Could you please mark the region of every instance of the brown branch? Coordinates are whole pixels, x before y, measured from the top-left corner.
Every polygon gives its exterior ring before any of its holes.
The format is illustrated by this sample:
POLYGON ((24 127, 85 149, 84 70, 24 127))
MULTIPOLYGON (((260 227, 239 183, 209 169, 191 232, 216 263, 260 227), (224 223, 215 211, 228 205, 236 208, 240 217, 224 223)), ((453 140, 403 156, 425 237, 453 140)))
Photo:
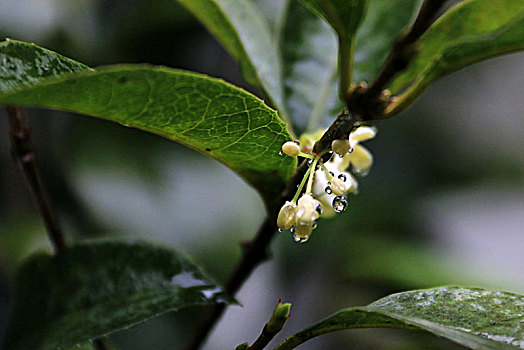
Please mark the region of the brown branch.
POLYGON ((49 200, 42 184, 40 174, 36 164, 34 150, 30 141, 30 129, 24 122, 20 108, 15 106, 9 106, 7 109, 11 133, 11 137, 12 147, 11 152, 13 157, 23 171, 26 183, 35 200, 45 225, 47 232, 56 254, 62 253, 66 247, 64 236, 51 207, 49 200))
MULTIPOLYGON (((30 140, 30 130, 27 124, 24 122, 21 109, 16 106, 8 106, 7 111, 11 136, 11 152, 13 157, 20 167, 24 175, 28 187, 35 200, 45 225, 48 235, 53 247, 55 254, 59 255, 64 252, 67 246, 63 233, 54 213, 42 183, 39 170, 36 163, 34 150, 30 140)), ((94 339, 94 345, 99 350, 110 350, 102 339, 94 339)))
POLYGON ((384 89, 391 79, 406 68, 416 52, 415 43, 422 36, 435 20, 439 12, 448 0, 425 0, 412 26, 402 35, 395 41, 389 54, 384 63, 379 70, 376 78, 368 88, 355 89, 352 94, 346 101, 353 109, 355 113, 365 120, 381 119, 385 108, 390 100, 389 94, 384 89))

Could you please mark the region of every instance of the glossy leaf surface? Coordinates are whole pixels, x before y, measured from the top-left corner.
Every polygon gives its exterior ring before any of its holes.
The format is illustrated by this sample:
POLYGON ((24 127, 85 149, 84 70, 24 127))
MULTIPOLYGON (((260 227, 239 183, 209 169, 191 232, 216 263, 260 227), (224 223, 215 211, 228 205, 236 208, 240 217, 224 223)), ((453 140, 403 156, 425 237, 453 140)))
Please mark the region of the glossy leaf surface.
POLYGON ((348 38, 353 37, 358 27, 361 23, 366 13, 367 0, 299 0, 303 3, 313 12, 318 16, 322 18, 332 26, 339 36, 348 38))
POLYGON ((288 6, 284 16, 285 20, 281 36, 281 47, 287 109, 292 119, 300 130, 314 131, 321 126, 326 127, 327 121, 332 120, 339 110, 333 111, 338 104, 337 87, 337 41, 333 30, 322 20, 313 14, 297 1, 291 1, 288 6))
POLYGON ((359 81, 364 80, 371 81, 388 54, 395 40, 409 24, 421 0, 370 0, 369 5, 365 19, 359 29, 357 36, 354 63, 354 80, 359 81))
POLYGON ((258 10, 256 6, 249 1, 223 0, 177 0, 191 11, 221 43, 241 65, 244 74, 248 82, 259 85, 267 94, 284 119, 287 115, 285 108, 283 96, 283 86, 281 80, 281 65, 276 42, 273 37, 269 25, 262 14, 258 10))
MULTIPOLYGON (((2 79, 9 83, 0 85, 0 104, 12 104, 50 108, 75 112, 106 119, 153 133, 184 144, 218 160, 238 173, 265 196, 272 196, 280 191, 293 172, 296 162, 294 158, 279 156, 281 145, 292 138, 276 112, 268 107, 259 99, 247 92, 223 81, 199 74, 162 67, 139 66, 114 66, 60 75, 40 80, 34 83, 20 83, 13 86, 11 77, 17 74, 19 65, 3 72, 2 79)), ((15 56, 24 65, 24 57, 15 56)), ((1 53, 5 46, 0 46, 1 53)))
POLYGON ((31 256, 17 272, 13 305, 9 319, 4 346, 5 350, 48 349, 67 348, 128 327, 163 313, 189 306, 213 304, 233 301, 194 265, 178 252, 162 247, 156 247, 146 243, 99 242, 74 246, 60 256, 52 256, 42 253, 31 256))
POLYGON ((432 81, 438 77, 484 59, 514 51, 524 49, 524 0, 468 0, 460 3, 437 20, 419 40, 416 47, 417 53, 405 71, 394 79, 390 87, 393 93, 398 93, 410 86, 411 93, 418 93, 432 81))
POLYGON ((331 332, 344 329, 377 327, 415 329, 427 331, 473 349, 513 349, 517 346, 524 347, 524 296, 506 292, 488 290, 476 288, 466 288, 451 286, 423 290, 411 291, 392 295, 379 300, 366 307, 359 307, 342 310, 288 338, 275 349, 279 350, 292 349, 306 341, 317 336, 331 332))

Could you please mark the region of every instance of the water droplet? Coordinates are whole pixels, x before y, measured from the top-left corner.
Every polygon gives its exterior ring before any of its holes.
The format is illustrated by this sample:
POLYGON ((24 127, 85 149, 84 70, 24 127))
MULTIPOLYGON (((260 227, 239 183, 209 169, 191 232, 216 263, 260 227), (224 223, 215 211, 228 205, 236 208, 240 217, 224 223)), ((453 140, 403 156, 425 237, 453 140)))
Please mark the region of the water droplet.
POLYGON ((327 186, 325 189, 325 193, 330 194, 332 194, 332 190, 330 186, 327 186))
POLYGON ((294 225, 290 228, 290 232, 294 235, 295 229, 295 225, 294 225))
POLYGON ((349 154, 353 153, 353 149, 354 148, 350 147, 347 153, 349 154))
POLYGON ((353 169, 353 172, 357 175, 361 177, 365 177, 369 175, 370 169, 353 169))
POLYGON ((335 175, 334 172, 331 171, 329 172, 331 176, 334 176, 335 175))
POLYGON ((319 215, 321 215, 323 210, 322 205, 318 204, 316 208, 316 212, 317 211, 319 215))
POLYGON ((307 164, 310 165, 313 163, 313 159, 308 159, 308 160, 307 164))
POLYGON ((292 236, 294 241, 297 243, 303 243, 307 241, 308 241, 309 237, 310 236, 300 236, 293 234, 292 236))
POLYGON ((278 227, 278 232, 283 232, 283 229, 279 228, 278 227))
POLYGON ((295 140, 294 143, 298 145, 299 147, 300 145, 300 141, 299 140, 295 140))
POLYGON ((340 174, 339 173, 338 178, 344 182, 348 179, 347 178, 345 174, 340 174))
POLYGON ((279 153, 279 156, 282 156, 283 154, 283 152, 281 150, 279 153))
POLYGON ((346 197, 344 196, 338 196, 333 199, 332 205, 335 212, 339 213, 343 211, 347 208, 348 203, 346 197))
POLYGON ((313 222, 312 228, 315 229, 317 228, 318 224, 316 220, 313 222))

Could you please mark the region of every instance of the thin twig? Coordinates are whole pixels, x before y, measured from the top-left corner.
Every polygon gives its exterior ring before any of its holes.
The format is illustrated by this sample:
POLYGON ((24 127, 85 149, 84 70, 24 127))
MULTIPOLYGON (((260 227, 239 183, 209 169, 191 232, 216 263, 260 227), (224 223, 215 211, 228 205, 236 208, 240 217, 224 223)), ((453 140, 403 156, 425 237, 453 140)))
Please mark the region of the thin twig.
POLYGON ((30 141, 30 129, 24 122, 20 108, 15 106, 9 106, 7 109, 11 133, 12 147, 11 151, 14 158, 22 170, 24 174, 27 184, 35 200, 45 225, 47 232, 56 254, 62 253, 66 247, 64 236, 55 216, 46 193, 43 187, 39 171, 36 164, 34 150, 30 141))
MULTIPOLYGON (((7 111, 10 128, 12 147, 11 152, 13 157, 23 171, 27 185, 35 200, 45 225, 50 240, 56 255, 62 254, 67 247, 65 239, 61 228, 53 211, 42 183, 39 171, 36 163, 34 150, 30 140, 30 129, 24 122, 21 109, 16 106, 8 106, 7 111)), ((99 350, 110 350, 102 339, 94 339, 94 345, 99 350)))
POLYGON ((381 67, 375 79, 368 88, 360 90, 356 90, 349 100, 354 112, 361 115, 364 120, 381 119, 383 111, 387 104, 389 96, 385 99, 380 97, 387 84, 390 82, 393 77, 406 68, 416 52, 415 47, 416 42, 426 31, 435 20, 439 12, 448 0, 425 0, 414 22, 407 32, 399 37, 395 42, 389 54, 384 63, 381 67))

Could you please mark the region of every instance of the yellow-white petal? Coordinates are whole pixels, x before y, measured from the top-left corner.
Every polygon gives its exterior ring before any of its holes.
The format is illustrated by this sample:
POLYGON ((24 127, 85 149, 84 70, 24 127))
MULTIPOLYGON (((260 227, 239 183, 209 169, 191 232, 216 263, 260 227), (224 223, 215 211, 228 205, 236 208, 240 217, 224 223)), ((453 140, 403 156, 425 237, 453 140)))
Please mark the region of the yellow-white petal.
POLYGON ((362 142, 371 139, 375 137, 377 133, 377 129, 374 127, 362 126, 357 128, 350 133, 349 138, 350 143, 352 142, 350 141, 362 142))
POLYGON ((355 170, 360 171, 367 171, 372 166, 373 162, 373 157, 371 153, 364 147, 360 145, 356 145, 352 153, 348 155, 349 159, 355 170))

